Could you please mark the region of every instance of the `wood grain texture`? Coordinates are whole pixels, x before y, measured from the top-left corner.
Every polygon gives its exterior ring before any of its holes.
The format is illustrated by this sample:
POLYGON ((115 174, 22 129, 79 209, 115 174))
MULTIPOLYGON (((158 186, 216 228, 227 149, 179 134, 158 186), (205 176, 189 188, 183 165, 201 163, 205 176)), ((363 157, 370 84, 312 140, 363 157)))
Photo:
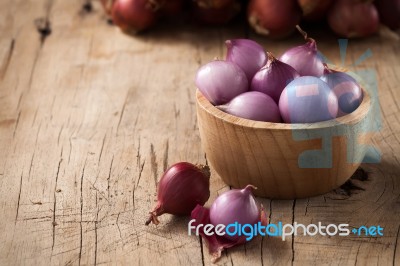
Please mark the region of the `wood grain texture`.
MULTIPOLYGON (((123 264, 144 265, 211 265, 206 245, 197 237, 187 235, 187 217, 161 216, 161 226, 144 226, 145 217, 154 204, 157 181, 165 168, 176 161, 207 162, 201 147, 196 117, 194 75, 199 66, 217 56, 224 58, 224 39, 248 36, 248 30, 239 23, 230 27, 211 28, 163 23, 148 33, 135 37, 126 36, 106 22, 98 2, 94 1, 91 13, 82 8, 86 1, 37 0, 11 1, 0 0, 0 164, 0 265, 119 265, 123 264)), ((400 261, 399 234, 400 218, 400 129, 399 116, 400 50, 398 41, 384 35, 362 40, 349 41, 346 63, 353 63, 369 47, 374 57, 360 64, 357 68, 374 68, 378 75, 383 128, 372 141, 382 150, 381 164, 362 166, 370 173, 367 181, 352 179, 351 186, 313 198, 287 201, 259 199, 269 211, 272 222, 298 223, 337 223, 346 222, 355 227, 365 224, 384 226, 384 237, 316 237, 296 236, 285 241, 273 237, 257 238, 248 244, 225 251, 218 265, 256 265, 321 264, 350 265, 359 264, 398 265, 400 261)), ((316 36, 320 50, 336 64, 341 63, 336 38, 325 33, 316 36)), ((303 42, 299 35, 281 42, 267 40, 249 33, 254 38, 277 55, 289 47, 303 42)), ((229 189, 214 172, 211 179, 211 202, 221 193, 229 189)))

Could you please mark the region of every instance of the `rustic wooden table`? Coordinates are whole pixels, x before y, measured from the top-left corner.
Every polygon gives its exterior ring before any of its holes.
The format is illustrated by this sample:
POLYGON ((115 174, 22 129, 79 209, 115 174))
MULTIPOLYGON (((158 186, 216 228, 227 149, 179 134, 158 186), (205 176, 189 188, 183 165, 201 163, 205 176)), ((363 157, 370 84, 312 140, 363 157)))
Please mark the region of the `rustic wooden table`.
MULTIPOLYGON (((136 37, 125 36, 115 27, 108 25, 97 2, 85 10, 82 0, 70 0, 1 1, 0 6, 0 265, 122 264, 145 265, 210 265, 210 257, 204 242, 197 237, 187 235, 187 217, 162 216, 160 226, 144 226, 148 211, 154 206, 157 179, 167 166, 179 161, 206 163, 201 146, 196 119, 194 76, 199 66, 217 56, 224 57, 224 39, 251 35, 276 55, 302 41, 300 35, 281 42, 267 40, 254 35, 241 25, 218 28, 200 28, 195 26, 161 25, 146 34, 136 37)), ((384 237, 321 237, 297 236, 286 241, 271 237, 257 238, 247 244, 224 252, 219 265, 323 264, 342 265, 356 264, 400 265, 400 113, 398 101, 400 97, 400 41, 392 36, 383 34, 363 40, 350 40, 347 52, 346 64, 354 63, 363 52, 370 48, 374 56, 358 65, 356 69, 373 68, 377 71, 383 128, 374 138, 374 144, 381 149, 382 163, 361 166, 369 173, 367 180, 354 178, 340 189, 318 197, 288 201, 259 199, 267 208, 272 222, 293 223, 348 223, 352 226, 377 225, 384 227, 384 237)), ((317 34, 320 50, 335 63, 340 63, 337 39, 329 34, 317 34)), ((214 172, 211 181, 211 202, 220 193, 229 189, 214 172)))

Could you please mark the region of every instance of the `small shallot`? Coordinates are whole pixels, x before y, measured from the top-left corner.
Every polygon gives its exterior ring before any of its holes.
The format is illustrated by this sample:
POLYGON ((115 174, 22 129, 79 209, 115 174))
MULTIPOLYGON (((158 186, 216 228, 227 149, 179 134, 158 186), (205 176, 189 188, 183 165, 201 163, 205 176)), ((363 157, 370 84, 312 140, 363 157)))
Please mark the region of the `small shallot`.
POLYGON ((279 102, 279 107, 282 118, 287 123, 311 123, 328 120, 336 118, 338 111, 338 101, 336 96, 327 83, 318 78, 310 76, 303 76, 294 80, 286 86, 281 95, 279 102))
POLYGON ((292 48, 283 53, 280 58, 281 61, 291 66, 302 76, 312 76, 319 77, 323 74, 324 68, 323 62, 320 57, 318 53, 316 41, 311 38, 307 38, 307 33, 301 30, 301 28, 297 26, 298 30, 302 33, 307 43, 303 45, 292 48))
POLYGON ((111 13, 113 22, 124 32, 131 34, 134 34, 140 31, 147 29, 153 25, 154 25, 157 20, 158 16, 157 8, 158 10, 158 4, 154 5, 155 2, 148 0, 115 0, 113 4, 111 13))
POLYGON ((225 105, 218 106, 219 109, 225 112, 233 115, 239 117, 255 121, 274 122, 276 123, 281 122, 281 119, 278 106, 273 99, 269 96, 263 93, 256 91, 250 91, 241 94, 237 96, 225 105))
POLYGON ((373 4, 369 1, 357 1, 341 0, 337 0, 333 5, 329 11, 327 16, 329 25, 334 32, 341 36, 348 37, 346 38, 364 37, 369 36, 377 32, 379 28, 379 18, 377 10, 373 4))
POLYGON ((338 117, 348 114, 352 112, 357 109, 361 102, 363 98, 363 94, 361 89, 356 80, 346 73, 333 70, 325 66, 324 74, 320 79, 326 82, 337 97, 338 101, 338 117))
POLYGON ((300 76, 296 70, 288 64, 284 63, 277 59, 270 53, 268 51, 268 60, 267 64, 258 71, 254 76, 251 83, 251 91, 259 91, 268 95, 273 98, 276 103, 278 103, 281 94, 286 85, 296 78, 300 76))
POLYGON ((202 66, 198 71, 196 75, 195 82, 197 87, 202 93, 212 104, 217 105, 224 104, 228 102, 238 95, 248 90, 248 79, 242 69, 234 63, 226 61, 215 60, 202 66))
POLYGON ((222 194, 215 200, 210 209, 205 208, 199 205, 191 212, 191 218, 195 220, 193 224, 195 227, 202 225, 199 231, 202 238, 206 241, 209 251, 212 256, 212 262, 214 262, 220 258, 222 250, 238 245, 243 244, 254 236, 247 229, 243 235, 243 225, 252 226, 259 224, 266 226, 268 222, 265 211, 262 206, 258 204, 254 196, 252 194, 252 190, 256 188, 252 185, 248 185, 243 189, 233 189, 222 194), (226 229, 229 224, 233 225, 234 223, 240 224, 242 229, 241 233, 234 234, 227 232, 230 230, 225 230, 225 234, 222 235, 214 233, 214 234, 205 233, 205 227, 214 227, 215 231, 222 226, 226 229))
POLYGON ((250 0, 248 7, 247 19, 250 25, 257 33, 273 38, 282 38, 287 36, 295 30, 295 26, 300 22, 302 13, 297 1, 293 0, 250 0))
POLYGON ((227 49, 226 61, 232 62, 238 65, 245 73, 247 77, 250 83, 254 75, 267 61, 267 57, 266 53, 261 45, 254 41, 247 39, 232 39, 225 42, 227 49))
POLYGON ((157 197, 158 201, 154 209, 150 212, 150 216, 145 224, 147 225, 151 223, 158 224, 160 221, 156 218, 159 216, 166 213, 177 215, 189 215, 196 206, 197 205, 204 205, 210 195, 209 185, 210 171, 209 166, 200 165, 196 165, 186 162, 181 162, 175 164, 166 170, 160 180, 158 186, 157 197))

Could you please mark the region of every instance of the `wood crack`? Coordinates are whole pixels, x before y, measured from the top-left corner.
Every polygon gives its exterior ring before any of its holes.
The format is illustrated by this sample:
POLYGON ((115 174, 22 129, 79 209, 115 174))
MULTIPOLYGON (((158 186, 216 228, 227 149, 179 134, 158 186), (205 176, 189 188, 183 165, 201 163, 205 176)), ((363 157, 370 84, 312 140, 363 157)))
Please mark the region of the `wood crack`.
MULTIPOLYGON (((262 236, 261 241, 260 253, 261 261, 261 265, 263 266, 264 264, 263 254, 263 250, 265 238, 265 236, 262 236)), ((272 223, 271 222, 272 210, 272 200, 273 202, 272 198, 269 203, 269 207, 268 224, 272 223)), ((267 234, 267 238, 269 237, 267 234)))
POLYGON ((120 125, 122 121, 122 120, 125 110, 128 98, 128 95, 126 95, 125 99, 121 112, 118 123, 117 127, 117 131, 116 132, 118 136, 118 134, 120 125))
POLYGON ((354 265, 356 266, 358 261, 358 257, 361 245, 361 243, 358 247, 355 260, 355 264, 354 265))
POLYGON ((107 199, 109 203, 111 202, 109 202, 110 194, 110 183, 112 168, 114 159, 114 155, 113 155, 111 160, 110 169, 109 167, 109 172, 107 180, 107 199))
POLYGON ((98 161, 99 165, 102 157, 102 156, 105 143, 105 142, 107 135, 106 133, 103 139, 101 148, 99 157, 98 161))
MULTIPOLYGON (((20 105, 24 94, 24 92, 20 92, 22 93, 20 94, 16 108, 16 110, 19 110, 20 109, 20 105)), ((17 89, 17 86, 16 87, 17 89)))
POLYGON ((168 164, 168 160, 169 146, 169 142, 167 139, 166 146, 163 159, 163 170, 165 173, 166 168, 167 170, 168 164))
POLYGON ((16 121, 13 133, 13 138, 15 138, 16 131, 18 127, 21 113, 21 111, 19 111, 16 121))
POLYGON ((58 134, 57 141, 57 145, 59 145, 61 134, 64 128, 64 124, 63 124, 60 129, 59 133, 58 134))
POLYGON ((307 202, 304 215, 305 217, 307 215, 309 204, 310 198, 307 198, 307 202))
POLYGON ((52 234, 52 251, 50 252, 54 253, 53 252, 55 241, 55 235, 56 217, 57 199, 56 192, 57 194, 58 179, 60 171, 60 167, 63 160, 62 157, 63 153, 63 149, 61 149, 60 159, 59 161, 57 170, 56 175, 54 190, 54 198, 53 211, 52 234))
POLYGON ((16 224, 18 217, 19 212, 20 200, 22 188, 23 177, 23 173, 21 173, 20 182, 19 192, 18 196, 17 207, 15 220, 15 224, 16 224))
POLYGON ((393 266, 397 265, 396 264, 396 255, 398 243, 398 241, 400 233, 400 226, 399 224, 396 236, 396 238, 394 246, 393 262, 393 266))
POLYGON ((78 265, 82 264, 81 263, 82 252, 83 234, 83 229, 82 224, 83 218, 82 220, 83 214, 83 181, 85 170, 86 165, 87 161, 87 157, 86 157, 83 168, 81 177, 80 196, 80 241, 79 252, 79 256, 78 265))
POLYGON ((98 203, 98 199, 97 190, 96 192, 96 206, 97 210, 96 215, 96 220, 94 224, 95 228, 94 230, 95 238, 94 257, 94 265, 97 265, 97 251, 98 239, 97 228, 99 211, 98 203))
POLYGON ((35 142, 34 149, 31 160, 30 165, 29 171, 28 173, 28 177, 32 176, 31 175, 31 171, 33 166, 33 163, 36 151, 37 143, 39 135, 40 129, 41 129, 41 125, 40 123, 38 130, 37 135, 36 133, 36 138, 35 142))
POLYGON ((41 219, 45 220, 48 219, 52 219, 52 216, 42 216, 40 217, 35 217, 27 218, 23 218, 22 221, 26 221, 37 220, 43 220, 41 219))
POLYGON ((134 188, 135 190, 138 186, 143 172, 145 163, 145 159, 142 164, 140 166, 139 172, 138 179, 136 183, 136 187, 135 185, 134 188))
POLYGON ((202 266, 205 266, 204 255, 203 245, 201 236, 199 236, 200 250, 201 254, 202 266))
MULTIPOLYGON (((292 238, 291 246, 292 252, 292 256, 291 265, 295 264, 294 263, 295 258, 295 254, 294 243, 295 236, 293 233, 292 238)), ((297 199, 293 200, 292 211, 292 225, 294 225, 295 213, 296 200, 297 199)))
POLYGON ((156 187, 157 187, 157 183, 158 167, 156 156, 154 149, 154 146, 151 142, 150 148, 151 166, 151 168, 153 175, 155 186, 156 187))
POLYGON ((87 182, 91 185, 92 189, 96 191, 96 193, 98 192, 102 197, 103 198, 109 203, 110 206, 111 204, 109 200, 108 197, 105 196, 104 193, 99 190, 95 185, 95 183, 91 183, 90 181, 87 182))
POLYGON ((119 232, 119 235, 123 245, 124 245, 124 243, 122 235, 119 224, 119 219, 121 212, 119 212, 117 216, 116 222, 117 228, 119 232))
POLYGON ((10 45, 7 54, 5 58, 5 60, 0 68, 0 80, 4 79, 5 76, 9 65, 10 64, 14 49, 15 45, 15 39, 12 39, 10 43, 10 45))

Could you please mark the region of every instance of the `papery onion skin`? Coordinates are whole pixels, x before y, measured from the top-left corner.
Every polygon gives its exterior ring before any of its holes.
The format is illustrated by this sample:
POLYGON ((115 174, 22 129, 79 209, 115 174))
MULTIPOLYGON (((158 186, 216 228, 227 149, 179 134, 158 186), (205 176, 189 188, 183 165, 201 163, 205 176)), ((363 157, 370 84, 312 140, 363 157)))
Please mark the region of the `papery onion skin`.
POLYGON ((166 170, 158 183, 157 196, 158 201, 154 209, 150 212, 150 216, 145 224, 148 225, 151 221, 155 224, 159 223, 157 217, 165 213, 177 215, 189 215, 196 205, 204 205, 210 195, 209 185, 210 171, 209 166, 200 165, 196 165, 186 162, 181 162, 173 165, 166 170))
POLYGON ((192 14, 195 20, 203 24, 208 25, 222 25, 227 23, 233 19, 241 10, 241 1, 235 0, 193 0, 191 10, 192 8, 192 14))
POLYGON ((304 36, 307 41, 307 43, 303 45, 291 48, 286 51, 281 55, 280 60, 281 61, 291 66, 302 76, 312 76, 319 77, 323 75, 324 69, 323 61, 322 60, 318 53, 317 46, 315 40, 311 38, 307 38, 307 34, 298 27, 299 30, 304 36))
POLYGON ((218 106, 219 109, 232 115, 243 118, 256 121, 271 122, 278 123, 282 121, 280 115, 278 106, 273 99, 269 96, 263 93, 256 91, 250 91, 241 94, 237 96, 224 106, 218 106))
POLYGON ((351 38, 367 37, 377 32, 379 28, 379 16, 377 10, 373 4, 369 2, 363 2, 343 0, 337 0, 332 6, 328 13, 328 22, 332 30, 337 34, 344 37, 351 38))
POLYGON ((310 21, 312 22, 321 20, 324 18, 332 3, 332 0, 298 0, 299 5, 301 8, 303 12, 303 16, 306 21, 310 21))
POLYGON ((226 61, 215 60, 201 67, 197 72, 195 82, 197 87, 202 93, 212 104, 217 105, 224 104, 228 102, 238 95, 247 91, 248 91, 248 81, 246 76, 242 69, 234 63, 226 61))
MULTIPOLYGON (((191 218, 195 220, 192 224, 195 228, 201 224, 203 226, 199 227, 199 233, 205 242, 208 247, 209 252, 212 256, 211 262, 215 263, 221 256, 221 252, 225 249, 241 244, 246 243, 246 237, 240 237, 236 239, 229 239, 223 236, 220 236, 216 234, 205 234, 204 230, 204 225, 209 224, 211 224, 210 219, 210 210, 202 206, 197 205, 191 214, 191 218)), ((260 218, 257 222, 261 222, 261 225, 265 226, 268 225, 268 219, 265 210, 261 204, 260 218)))
POLYGON ((336 71, 326 68, 325 72, 321 79, 328 84, 328 85, 335 94, 338 100, 338 111, 337 118, 350 113, 357 109, 361 103, 363 98, 363 94, 361 89, 356 80, 349 75, 343 72, 336 71))
POLYGON ((238 65, 245 73, 250 83, 255 73, 262 67, 266 64, 267 60, 267 56, 265 51, 263 47, 256 42, 252 40, 246 39, 232 39, 225 42, 227 49, 226 61, 232 62, 238 65))
POLYGON ((117 25, 123 32, 130 34, 135 34, 139 32, 149 28, 155 24, 158 18, 158 14, 155 6, 148 0, 115 0, 115 1, 112 7, 112 17, 113 23, 117 25))
POLYGON ((396 30, 400 28, 400 0, 375 0, 374 3, 377 8, 379 15, 380 21, 391 29, 396 30))
POLYGON ((268 53, 268 60, 267 64, 258 71, 254 76, 251 83, 250 89, 253 91, 258 91, 266 94, 273 98, 276 103, 278 103, 281 94, 286 85, 296 78, 300 76, 298 72, 294 68, 287 64, 282 62, 274 57, 271 53, 268 53))
POLYGON ((271 38, 277 38, 277 39, 286 37, 292 33, 295 29, 295 25, 299 23, 301 19, 301 10, 296 0, 251 0, 248 5, 247 16, 248 21, 251 27, 259 34, 267 36, 271 38))
MULTIPOLYGON (((213 225, 222 224, 226 226, 229 224, 237 222, 242 225, 246 224, 250 224, 252 225, 258 223, 260 220, 261 212, 260 207, 256 201, 252 193, 252 189, 256 188, 250 184, 243 189, 233 189, 223 193, 214 201, 210 208, 210 221, 213 225)), ((224 237, 228 239, 235 240, 239 239, 241 236, 230 236, 226 234, 224 237)))
POLYGON ((289 83, 282 93, 279 102, 279 107, 282 118, 287 123, 311 123, 329 120, 336 118, 338 111, 338 101, 336 96, 333 91, 329 88, 328 84, 318 78, 310 76, 304 76, 296 79, 289 83))

